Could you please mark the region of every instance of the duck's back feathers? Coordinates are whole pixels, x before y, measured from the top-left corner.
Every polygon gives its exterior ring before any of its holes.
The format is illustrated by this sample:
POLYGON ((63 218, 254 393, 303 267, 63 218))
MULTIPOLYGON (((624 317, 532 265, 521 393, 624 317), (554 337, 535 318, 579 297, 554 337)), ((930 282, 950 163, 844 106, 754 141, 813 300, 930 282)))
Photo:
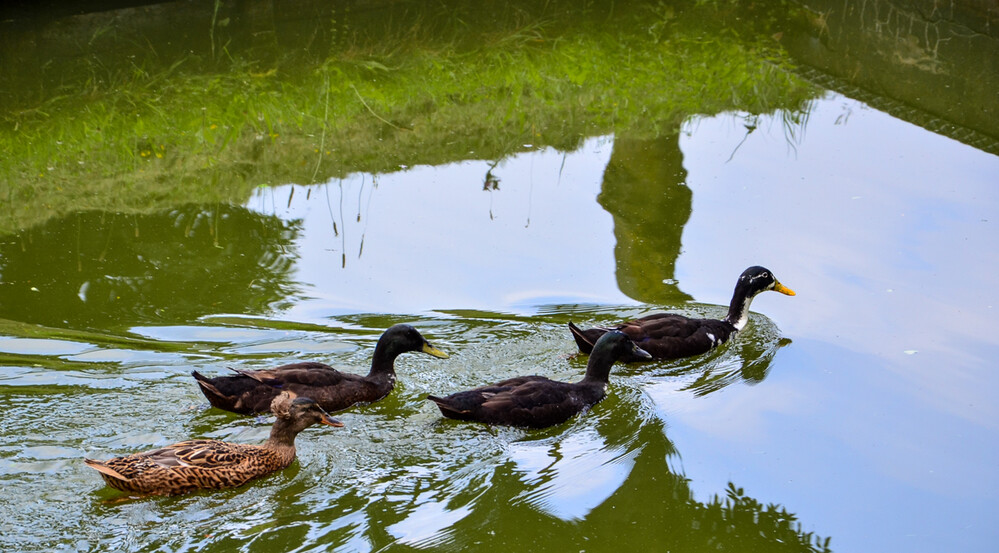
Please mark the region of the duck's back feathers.
POLYGON ((290 391, 297 395, 313 398, 324 410, 332 412, 343 410, 357 403, 377 401, 389 393, 394 385, 394 377, 388 374, 383 378, 370 378, 360 375, 342 372, 319 362, 303 362, 281 366, 276 368, 250 371, 233 369, 238 375, 207 378, 196 372, 192 372, 212 406, 242 414, 249 414, 267 412, 272 400, 282 391, 290 391))
POLYGON ((196 371, 192 371, 192 375, 198 384, 200 389, 212 406, 228 411, 246 415, 266 411, 269 407, 270 401, 280 393, 281 389, 266 385, 246 375, 209 378, 196 371))
POLYGON ((732 326, 722 321, 707 319, 692 319, 676 314, 661 313, 622 323, 614 327, 596 327, 584 330, 570 322, 568 327, 581 353, 590 354, 596 341, 609 331, 620 331, 629 337, 638 347, 649 353, 652 357, 625 355, 620 361, 624 363, 645 362, 655 359, 670 359, 701 354, 727 340, 734 330, 732 326))
POLYGON ((735 328, 725 321, 712 319, 694 319, 675 314, 662 313, 649 316, 619 325, 618 330, 626 334, 640 347, 652 355, 654 359, 672 359, 702 354, 728 340, 735 332, 735 328))
POLYGON ((437 404, 444 416, 457 420, 483 422, 487 424, 542 428, 562 423, 604 397, 603 384, 582 386, 552 380, 539 376, 524 376, 444 397, 428 396, 429 400, 437 404))

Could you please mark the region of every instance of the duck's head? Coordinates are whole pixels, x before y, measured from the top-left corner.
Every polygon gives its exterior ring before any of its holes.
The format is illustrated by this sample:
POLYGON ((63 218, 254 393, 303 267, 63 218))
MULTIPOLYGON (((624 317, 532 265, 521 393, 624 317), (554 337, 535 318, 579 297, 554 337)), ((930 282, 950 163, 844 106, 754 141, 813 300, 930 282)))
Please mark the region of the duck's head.
POLYGON ((612 365, 619 361, 624 362, 647 361, 652 359, 651 354, 639 347, 626 335, 622 332, 614 330, 605 333, 595 343, 589 357, 586 377, 600 381, 606 382, 612 365))
POLYGON ((271 411, 282 421, 289 423, 296 432, 315 424, 322 424, 337 427, 344 427, 343 423, 331 417, 311 398, 297 396, 288 390, 278 395, 271 403, 271 411))
POLYGON ((376 351, 381 351, 391 359, 403 353, 410 352, 420 352, 442 359, 450 357, 446 353, 430 344, 415 328, 407 324, 396 324, 385 331, 380 338, 376 347, 376 351))
POLYGON ((764 267, 758 266, 753 266, 746 269, 740 276, 736 286, 736 293, 748 298, 751 298, 760 293, 766 291, 775 291, 786 295, 793 296, 797 294, 794 291, 784 286, 776 279, 771 271, 764 267))
POLYGON ((606 333, 600 337, 594 345, 594 353, 598 351, 605 352, 616 360, 632 358, 641 359, 651 359, 652 357, 649 353, 639 347, 626 335, 622 332, 614 330, 606 333))

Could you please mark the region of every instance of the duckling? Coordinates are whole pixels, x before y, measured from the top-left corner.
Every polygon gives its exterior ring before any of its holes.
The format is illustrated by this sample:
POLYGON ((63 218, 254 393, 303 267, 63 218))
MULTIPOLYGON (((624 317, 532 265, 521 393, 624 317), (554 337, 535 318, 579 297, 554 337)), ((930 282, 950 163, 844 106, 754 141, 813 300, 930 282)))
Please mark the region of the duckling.
POLYGON ((238 375, 207 378, 196 371, 192 372, 202 392, 214 407, 241 414, 266 412, 273 398, 282 390, 290 390, 297 394, 312 398, 325 410, 331 412, 341 411, 359 403, 370 403, 382 399, 393 390, 396 380, 394 361, 400 354, 413 351, 425 353, 438 358, 448 358, 447 354, 430 344, 413 326, 398 323, 383 333, 374 350, 370 372, 366 375, 341 372, 323 363, 307 362, 288 364, 271 369, 255 370, 232 369, 238 375))
POLYGON ((554 381, 542 376, 523 376, 502 381, 495 384, 453 394, 446 397, 428 396, 428 400, 433 401, 445 417, 465 421, 471 421, 489 424, 541 428, 549 427, 562 423, 605 398, 611 368, 615 361, 626 358, 650 359, 651 355, 638 347, 622 332, 610 331, 601 336, 593 347, 589 358, 585 375, 581 381, 573 383, 554 381))
MULTIPOLYGON (((746 269, 740 276, 735 287, 727 316, 722 320, 689 318, 678 314, 660 313, 625 322, 613 327, 599 327, 583 330, 570 322, 568 326, 581 352, 589 354, 598 338, 612 329, 625 333, 640 347, 650 353, 653 359, 672 359, 700 355, 726 342, 747 324, 750 304, 755 296, 764 291, 774 291, 791 296, 796 295, 794 291, 782 285, 767 268, 754 266, 746 269)), ((643 359, 625 359, 626 363, 643 359)))
POLYGON ((262 445, 237 444, 215 440, 189 440, 161 448, 102 461, 84 458, 86 465, 98 471, 108 486, 119 490, 147 495, 175 495, 202 489, 219 489, 239 486, 249 481, 288 467, 296 457, 295 438, 298 433, 316 423, 342 428, 342 423, 330 417, 311 399, 283 392, 274 399, 270 408, 277 416, 268 440, 262 445))

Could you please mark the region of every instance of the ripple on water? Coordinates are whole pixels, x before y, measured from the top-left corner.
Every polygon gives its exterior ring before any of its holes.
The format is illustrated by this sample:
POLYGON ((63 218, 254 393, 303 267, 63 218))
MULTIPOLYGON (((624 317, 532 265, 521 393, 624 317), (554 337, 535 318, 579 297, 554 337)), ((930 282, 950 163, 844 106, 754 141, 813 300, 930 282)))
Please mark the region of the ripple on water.
MULTIPOLYGON (((193 438, 207 437, 256 444, 267 438, 273 417, 242 417, 209 408, 186 371, 222 372, 235 363, 259 364, 256 353, 269 351, 295 358, 296 350, 320 353, 324 360, 353 372, 366 372, 378 330, 352 331, 349 337, 301 333, 291 340, 285 330, 215 330, 189 335, 185 327, 143 330, 146 338, 165 339, 163 350, 34 344, 43 350, 60 352, 54 359, 35 353, 35 358, 50 363, 41 367, 20 365, 0 378, 0 384, 33 382, 9 396, 0 425, 0 478, 10 493, 27 496, 44 487, 46 497, 18 510, 0 506, 0 516, 16 527, 28 549, 41 550, 57 536, 78 536, 87 550, 249 551, 271 546, 291 551, 369 551, 393 546, 463 548, 468 535, 482 536, 493 524, 497 504, 511 517, 524 509, 548 520, 576 523, 610 500, 633 472, 636 460, 655 441, 666 443, 660 412, 642 389, 666 381, 688 388, 685 393, 708 393, 720 386, 755 382, 744 376, 755 351, 776 352, 779 334, 770 321, 754 315, 753 325, 732 344, 693 363, 660 363, 614 368, 608 398, 570 423, 542 431, 488 427, 443 419, 425 395, 448 393, 517 375, 535 373, 563 380, 577 380, 585 371, 586 356, 577 356, 565 326, 566 315, 556 311, 532 318, 486 312, 463 318, 452 314, 420 323, 433 342, 452 354, 448 361, 410 353, 398 359, 399 384, 386 400, 337 414, 346 428, 308 428, 298 439, 299 459, 290 469, 235 490, 119 502, 121 495, 106 488, 98 475, 82 464, 81 457, 107 458, 193 438), (55 507, 80 511, 87 524, 54 514, 55 507), (35 520, 51 521, 48 528, 36 526, 35 520)), ((571 312, 580 323, 630 314, 634 307, 571 312)), ((373 326, 360 318, 357 327, 373 326)))
POLYGON ((92 344, 71 341, 34 338, 0 337, 0 352, 21 355, 34 355, 59 356, 79 354, 94 347, 92 344))

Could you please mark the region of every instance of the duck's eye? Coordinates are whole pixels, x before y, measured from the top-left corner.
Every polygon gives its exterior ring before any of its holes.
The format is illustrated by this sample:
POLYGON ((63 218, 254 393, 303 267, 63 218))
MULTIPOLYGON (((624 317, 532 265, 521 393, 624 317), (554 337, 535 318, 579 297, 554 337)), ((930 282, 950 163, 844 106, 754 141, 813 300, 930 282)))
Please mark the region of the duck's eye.
POLYGON ((759 275, 763 278, 770 278, 770 276, 768 272, 764 272, 759 275))

